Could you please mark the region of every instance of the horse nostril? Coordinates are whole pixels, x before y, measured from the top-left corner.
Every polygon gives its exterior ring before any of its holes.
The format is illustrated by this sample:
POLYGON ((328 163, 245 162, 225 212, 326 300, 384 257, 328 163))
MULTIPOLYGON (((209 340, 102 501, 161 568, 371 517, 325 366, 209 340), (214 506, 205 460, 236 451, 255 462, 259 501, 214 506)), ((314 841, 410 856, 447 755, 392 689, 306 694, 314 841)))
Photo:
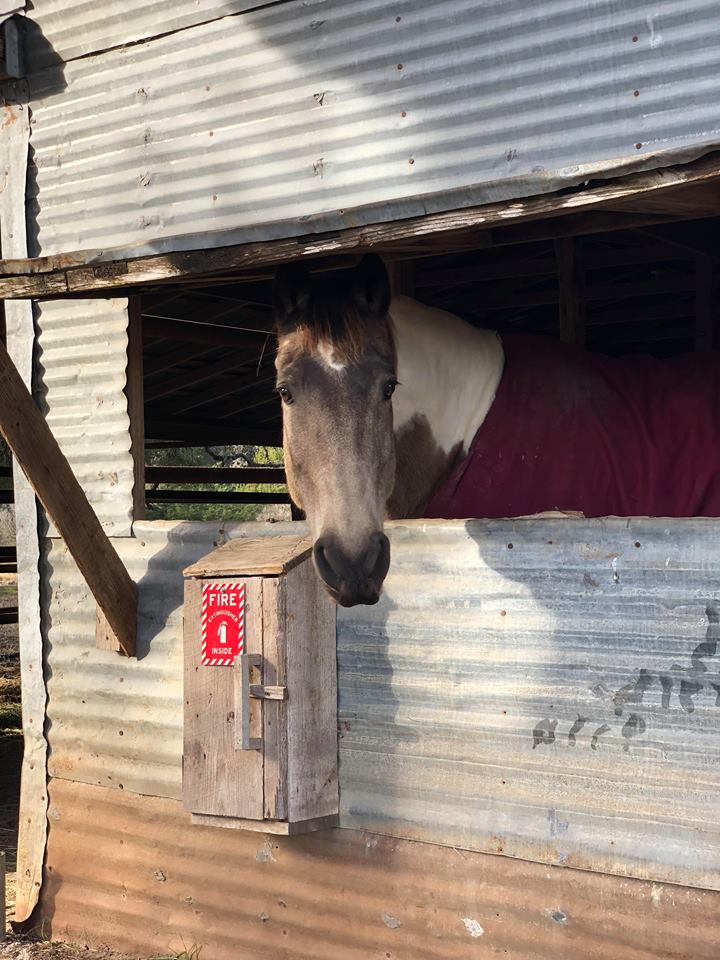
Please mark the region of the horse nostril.
POLYGON ((329 540, 324 538, 319 538, 316 542, 313 548, 313 556, 317 570, 322 580, 330 587, 336 590, 340 588, 341 584, 341 577, 333 566, 332 559, 333 552, 329 540))
POLYGON ((380 585, 384 580, 388 572, 390 563, 390 544, 386 535, 379 531, 373 538, 375 549, 374 554, 375 554, 373 566, 369 572, 369 576, 380 585))

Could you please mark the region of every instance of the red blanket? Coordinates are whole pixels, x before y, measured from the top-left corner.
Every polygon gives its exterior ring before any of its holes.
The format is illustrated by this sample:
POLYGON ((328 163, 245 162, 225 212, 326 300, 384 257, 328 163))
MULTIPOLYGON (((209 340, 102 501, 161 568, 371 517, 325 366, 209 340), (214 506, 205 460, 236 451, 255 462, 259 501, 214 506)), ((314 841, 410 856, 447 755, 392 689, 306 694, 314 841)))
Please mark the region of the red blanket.
POLYGON ((552 510, 580 511, 587 516, 720 516, 720 355, 693 354, 666 361, 645 357, 612 358, 585 352, 548 338, 525 335, 503 336, 506 364, 496 398, 467 455, 432 498, 423 515, 442 518, 511 517, 552 510))

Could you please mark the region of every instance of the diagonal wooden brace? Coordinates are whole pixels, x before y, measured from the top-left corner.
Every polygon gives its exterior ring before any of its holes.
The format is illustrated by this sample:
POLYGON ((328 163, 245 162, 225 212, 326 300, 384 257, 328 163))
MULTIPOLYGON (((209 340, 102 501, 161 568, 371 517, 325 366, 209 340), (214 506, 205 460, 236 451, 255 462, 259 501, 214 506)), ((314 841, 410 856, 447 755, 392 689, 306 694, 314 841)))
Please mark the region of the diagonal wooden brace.
POLYGON ((135 656, 137 621, 136 586, 110 541, 51 431, 2 343, 0 343, 0 430, 38 498, 59 531, 96 601, 98 608, 118 642, 120 652, 127 656, 135 656))

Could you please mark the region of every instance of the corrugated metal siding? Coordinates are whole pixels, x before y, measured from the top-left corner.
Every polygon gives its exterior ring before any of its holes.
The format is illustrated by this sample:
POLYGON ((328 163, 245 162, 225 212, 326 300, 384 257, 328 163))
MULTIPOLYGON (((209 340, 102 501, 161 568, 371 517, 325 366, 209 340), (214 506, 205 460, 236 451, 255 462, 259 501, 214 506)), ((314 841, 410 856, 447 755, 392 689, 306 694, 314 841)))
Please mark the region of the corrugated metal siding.
POLYGON ((175 956, 199 946, 205 960, 387 960, 631 960, 716 960, 720 937, 720 895, 551 867, 343 830, 324 831, 297 838, 269 837, 247 832, 194 826, 176 801, 141 798, 123 792, 53 780, 51 784, 50 830, 46 872, 38 921, 45 931, 73 942, 109 944, 134 956, 175 956))
POLYGON ((37 305, 37 325, 39 393, 51 429, 107 533, 116 536, 129 536, 132 521, 134 473, 126 398, 124 391, 126 380, 128 312, 126 299, 49 301, 37 305))
POLYGON ((720 656, 717 521, 610 520, 588 521, 539 520, 526 521, 409 524, 394 529, 392 573, 379 606, 341 611, 338 631, 341 823, 384 833, 525 858, 720 889, 720 656))
MULTIPOLYGON (((717 654, 717 523, 713 521, 538 520, 510 522, 415 522, 392 524, 393 563, 384 598, 377 607, 339 611, 338 634, 341 824, 396 836, 572 866, 714 888, 720 887, 720 830, 717 826, 720 790, 720 664, 717 654)), ((225 537, 280 534, 296 528, 287 524, 235 525, 222 532, 211 524, 136 524, 137 540, 114 541, 140 586, 140 659, 131 662, 94 649, 94 607, 61 544, 49 544, 50 597, 48 614, 50 774, 91 783, 122 783, 127 790, 179 798, 182 712, 181 569, 225 537)))
POLYGON ((87 0, 34 0, 31 16, 37 29, 30 30, 26 52, 28 72, 34 72, 50 63, 70 60, 84 55, 193 26, 204 22, 268 5, 276 0, 103 0, 100 5, 88 4, 87 0))
POLYGON ((646 0, 637 3, 509 0, 478 4, 469 0, 400 0, 389 7, 383 0, 309 0, 257 10, 41 72, 31 77, 38 233, 35 253, 54 254, 80 250, 124 248, 126 255, 283 237, 542 193, 635 165, 657 166, 699 154, 720 142, 720 21, 715 0, 646 0))
POLYGON ((177 798, 181 797, 183 656, 182 651, 183 568, 210 551, 226 537, 295 531, 289 524, 231 524, 224 530, 210 523, 135 523, 135 538, 114 538, 113 543, 138 585, 139 607, 137 659, 129 659, 95 648, 95 604, 63 542, 46 540, 45 583, 49 583, 43 620, 48 653, 49 774, 100 785, 122 784, 123 788, 140 793, 177 798))

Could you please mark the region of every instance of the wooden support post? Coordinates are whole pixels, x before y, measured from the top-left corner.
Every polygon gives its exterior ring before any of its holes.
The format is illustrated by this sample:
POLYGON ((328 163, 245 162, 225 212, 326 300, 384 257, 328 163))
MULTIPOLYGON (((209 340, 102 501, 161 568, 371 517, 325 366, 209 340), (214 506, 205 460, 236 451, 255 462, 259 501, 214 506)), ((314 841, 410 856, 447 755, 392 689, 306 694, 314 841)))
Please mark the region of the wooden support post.
POLYGON ((139 296, 134 296, 128 300, 128 333, 126 394, 128 413, 130 424, 131 451, 134 467, 133 502, 133 521, 145 518, 145 440, 144 417, 144 376, 141 301, 139 296))
POLYGON ((709 255, 701 254, 696 257, 695 276, 695 335, 697 352, 712 352, 714 345, 714 265, 713 260, 709 255))
POLYGON ((391 292, 393 296, 403 295, 413 297, 415 293, 415 265, 413 260, 397 260, 388 264, 388 275, 390 280, 391 292))
POLYGON ((570 236, 555 240, 555 249, 557 265, 559 293, 559 321, 561 341, 584 347, 585 338, 584 315, 582 298, 583 286, 583 275, 579 256, 578 241, 570 236))
POLYGON ((123 654, 134 656, 137 622, 136 587, 97 518, 61 449, 4 347, 0 343, 0 430, 38 498, 56 526, 87 583, 123 654))

